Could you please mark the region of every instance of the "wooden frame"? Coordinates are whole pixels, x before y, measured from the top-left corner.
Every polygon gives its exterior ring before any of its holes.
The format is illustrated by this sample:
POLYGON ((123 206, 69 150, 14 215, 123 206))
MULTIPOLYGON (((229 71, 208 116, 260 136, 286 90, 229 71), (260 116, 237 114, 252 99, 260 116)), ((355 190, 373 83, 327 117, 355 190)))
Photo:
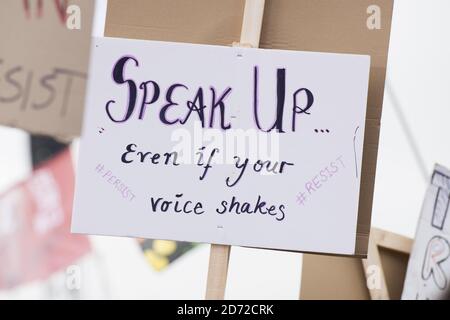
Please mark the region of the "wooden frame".
POLYGON ((369 251, 367 259, 350 258, 334 256, 304 254, 303 258, 302 281, 300 295, 300 299, 364 299, 381 300, 400 299, 408 261, 413 243, 412 239, 372 227, 369 245, 369 251), (376 287, 370 287, 371 277, 375 277, 376 287))
POLYGON ((380 271, 381 280, 380 278, 381 287, 378 289, 369 289, 370 295, 372 300, 381 300, 379 299, 387 300, 391 299, 391 297, 388 289, 388 285, 385 272, 383 267, 383 263, 380 250, 385 249, 390 250, 399 254, 403 254, 409 256, 411 252, 413 243, 411 239, 403 237, 399 235, 378 229, 372 228, 369 244, 369 253, 367 259, 362 259, 363 268, 367 271, 371 265, 381 266, 380 271))

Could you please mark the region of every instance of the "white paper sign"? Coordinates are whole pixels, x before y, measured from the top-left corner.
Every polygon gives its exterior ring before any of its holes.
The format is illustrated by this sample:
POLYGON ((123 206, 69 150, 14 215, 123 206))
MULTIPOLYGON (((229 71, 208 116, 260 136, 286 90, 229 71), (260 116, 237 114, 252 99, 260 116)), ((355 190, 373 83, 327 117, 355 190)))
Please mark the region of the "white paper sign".
POLYGON ((412 252, 410 257, 403 291, 402 295, 402 299, 409 300, 446 300, 450 299, 450 221, 449 217, 450 191, 450 170, 438 165, 436 165, 431 181, 426 193, 416 234, 412 252))
POLYGON ((72 228, 73 232, 82 233, 202 242, 301 251, 354 254, 370 60, 369 56, 238 48, 109 38, 94 41, 83 135, 81 145, 72 228))

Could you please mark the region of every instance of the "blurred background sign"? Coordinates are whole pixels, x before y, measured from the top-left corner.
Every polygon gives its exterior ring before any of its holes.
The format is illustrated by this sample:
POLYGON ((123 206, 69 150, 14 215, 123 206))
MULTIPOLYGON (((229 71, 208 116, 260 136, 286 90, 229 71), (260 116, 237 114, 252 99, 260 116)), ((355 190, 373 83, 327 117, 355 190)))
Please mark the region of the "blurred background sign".
POLYGON ((140 245, 149 264, 157 271, 162 271, 166 269, 170 264, 183 255, 195 247, 196 245, 195 243, 166 240, 138 239, 140 245))
POLYGON ((89 0, 57 0, 53 1, 31 0, 2 0, 0 4, 0 38, 2 42, 0 48, 0 124, 20 128, 31 132, 59 136, 77 136, 80 132, 86 81, 93 16, 95 1, 89 0))
POLYGON ((11 288, 30 281, 46 279, 54 273, 68 266, 91 251, 88 238, 70 234, 70 219, 73 199, 74 175, 70 152, 66 150, 33 172, 29 179, 6 192, 0 198, 0 288, 11 288))

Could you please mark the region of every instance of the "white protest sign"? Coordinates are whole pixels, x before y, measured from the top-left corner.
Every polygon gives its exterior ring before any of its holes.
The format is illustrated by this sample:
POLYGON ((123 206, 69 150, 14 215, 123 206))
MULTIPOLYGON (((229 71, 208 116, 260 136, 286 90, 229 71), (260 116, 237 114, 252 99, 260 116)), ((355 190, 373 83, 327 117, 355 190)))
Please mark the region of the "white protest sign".
POLYGON ((353 254, 355 246, 362 154, 370 61, 369 56, 276 50, 251 49, 110 38, 100 38, 93 45, 87 103, 80 155, 72 227, 72 232, 200 242, 301 251, 353 254))
POLYGON ((426 193, 417 229, 413 247, 409 262, 402 295, 402 299, 407 300, 446 300, 450 299, 450 220, 448 217, 449 213, 450 195, 450 171, 442 166, 436 164, 431 181, 426 193))

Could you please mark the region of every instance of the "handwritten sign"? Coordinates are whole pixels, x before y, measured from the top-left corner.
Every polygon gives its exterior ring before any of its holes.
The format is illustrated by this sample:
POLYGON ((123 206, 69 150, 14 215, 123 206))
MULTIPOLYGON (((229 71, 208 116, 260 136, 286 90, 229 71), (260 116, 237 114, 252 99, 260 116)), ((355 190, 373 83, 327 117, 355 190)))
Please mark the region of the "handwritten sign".
POLYGON ((368 56, 238 48, 123 39, 105 38, 95 40, 82 141, 72 227, 73 232, 236 245, 291 250, 354 254, 362 152, 370 60, 368 56))
POLYGON ((449 217, 450 191, 450 170, 438 165, 436 165, 430 184, 427 190, 417 230, 412 253, 409 261, 402 299, 413 300, 448 300, 450 296, 450 223, 449 217))
POLYGON ((2 0, 0 6, 0 124, 21 128, 34 133, 68 137, 79 135, 81 130, 81 122, 84 104, 94 1, 88 0, 59 0, 51 1, 29 0, 2 0))

